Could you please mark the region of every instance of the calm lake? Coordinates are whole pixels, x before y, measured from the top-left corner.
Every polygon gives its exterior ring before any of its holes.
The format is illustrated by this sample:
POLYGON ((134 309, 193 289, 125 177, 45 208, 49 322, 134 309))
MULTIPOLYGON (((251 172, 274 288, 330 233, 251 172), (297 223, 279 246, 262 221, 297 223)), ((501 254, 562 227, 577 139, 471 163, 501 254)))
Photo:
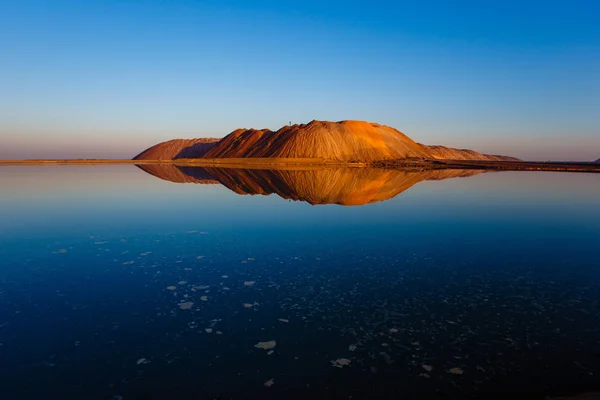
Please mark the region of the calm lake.
POLYGON ((600 175, 547 172, 392 171, 359 169, 294 171, 232 170, 123 165, 105 166, 0 167, 0 399, 95 399, 104 400, 294 398, 484 398, 488 392, 525 391, 532 400, 562 393, 600 391, 600 175))

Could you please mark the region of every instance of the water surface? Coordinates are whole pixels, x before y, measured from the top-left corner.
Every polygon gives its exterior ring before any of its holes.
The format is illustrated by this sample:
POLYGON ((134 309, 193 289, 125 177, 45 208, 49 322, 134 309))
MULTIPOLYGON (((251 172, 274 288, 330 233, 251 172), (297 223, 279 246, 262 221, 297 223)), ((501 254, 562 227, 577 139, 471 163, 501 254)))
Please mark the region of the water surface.
POLYGON ((532 399, 569 391, 598 390, 600 364, 600 175, 535 172, 472 173, 465 172, 357 170, 251 171, 122 166, 0 167, 0 358, 2 399, 98 399, 315 398, 480 397, 491 391, 527 391, 532 399))

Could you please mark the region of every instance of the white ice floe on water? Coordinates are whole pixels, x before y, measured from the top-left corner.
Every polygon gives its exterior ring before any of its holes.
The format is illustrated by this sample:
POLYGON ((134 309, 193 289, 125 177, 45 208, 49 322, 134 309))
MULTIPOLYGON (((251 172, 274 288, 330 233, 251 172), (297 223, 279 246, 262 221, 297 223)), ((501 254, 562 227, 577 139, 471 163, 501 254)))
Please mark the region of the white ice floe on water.
POLYGON ((274 340, 270 340, 272 341, 261 342, 257 343, 254 347, 266 350, 268 350, 272 349, 276 347, 276 341, 274 340))
POLYGON ((339 359, 331 361, 333 367, 342 368, 346 366, 350 366, 351 360, 344 358, 339 358, 339 359))
POLYGON ((269 387, 271 387, 275 383, 273 378, 268 380, 264 383, 264 386, 269 387))

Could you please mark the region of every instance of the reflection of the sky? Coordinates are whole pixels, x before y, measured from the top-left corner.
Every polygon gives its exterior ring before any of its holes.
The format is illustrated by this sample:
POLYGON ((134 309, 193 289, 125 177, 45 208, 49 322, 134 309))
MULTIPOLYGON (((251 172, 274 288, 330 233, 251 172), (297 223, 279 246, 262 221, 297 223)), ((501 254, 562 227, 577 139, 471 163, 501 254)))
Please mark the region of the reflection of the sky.
POLYGON ((88 232, 98 229, 121 229, 131 232, 141 229, 178 230, 199 225, 220 229, 271 227, 275 229, 331 229, 335 227, 356 228, 377 226, 381 229, 401 226, 419 230, 434 223, 439 227, 453 223, 483 227, 488 226, 521 227, 528 221, 548 228, 569 226, 594 231, 600 224, 600 212, 597 206, 600 195, 600 175, 545 172, 517 172, 485 173, 472 177, 420 182, 403 193, 387 201, 357 207, 317 206, 282 199, 276 196, 239 196, 219 184, 176 184, 155 178, 132 166, 58 166, 54 167, 1 167, 0 172, 0 237, 51 235, 61 232, 88 232))

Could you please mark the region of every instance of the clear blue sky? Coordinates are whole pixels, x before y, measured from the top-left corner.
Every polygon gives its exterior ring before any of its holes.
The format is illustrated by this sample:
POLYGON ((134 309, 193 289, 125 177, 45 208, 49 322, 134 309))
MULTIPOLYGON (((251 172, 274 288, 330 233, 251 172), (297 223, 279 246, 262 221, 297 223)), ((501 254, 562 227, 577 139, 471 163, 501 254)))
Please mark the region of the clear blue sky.
POLYGON ((301 123, 316 119, 328 120, 359 119, 392 125, 422 143, 466 147, 530 159, 592 160, 600 157, 600 6, 597 1, 456 1, 438 0, 401 2, 308 0, 304 1, 188 1, 0 0, 0 158, 45 157, 130 157, 153 143, 177 137, 222 136, 239 127, 277 128, 289 122, 301 123))

